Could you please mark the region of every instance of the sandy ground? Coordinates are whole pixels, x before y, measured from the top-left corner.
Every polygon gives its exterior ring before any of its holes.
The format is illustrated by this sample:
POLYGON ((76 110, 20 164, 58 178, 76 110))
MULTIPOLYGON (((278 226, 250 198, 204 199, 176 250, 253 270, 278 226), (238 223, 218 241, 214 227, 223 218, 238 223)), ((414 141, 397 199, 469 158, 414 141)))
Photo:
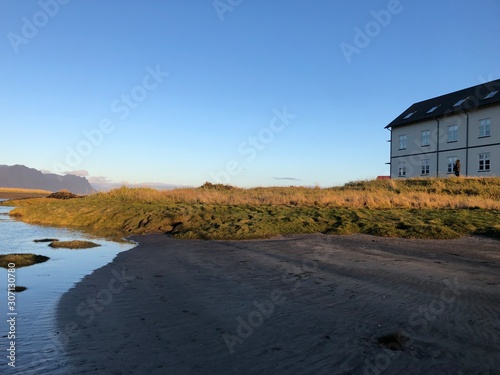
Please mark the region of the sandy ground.
POLYGON ((449 241, 388 239, 363 235, 345 236, 307 235, 257 241, 180 241, 160 234, 132 238, 141 244, 130 251, 119 254, 114 261, 87 277, 62 297, 58 308, 59 340, 66 343, 65 349, 74 374, 416 374, 500 374, 500 240, 472 237, 449 241))

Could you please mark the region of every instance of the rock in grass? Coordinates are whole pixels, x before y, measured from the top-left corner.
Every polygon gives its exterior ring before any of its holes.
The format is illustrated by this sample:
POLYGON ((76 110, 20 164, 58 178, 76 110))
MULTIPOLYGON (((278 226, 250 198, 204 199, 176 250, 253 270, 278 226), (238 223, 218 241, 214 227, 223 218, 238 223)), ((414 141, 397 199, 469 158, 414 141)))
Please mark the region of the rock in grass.
POLYGON ((15 265, 15 268, 19 268, 29 266, 40 263, 43 263, 51 258, 41 255, 39 255, 28 253, 24 254, 10 254, 0 255, 0 267, 9 268, 9 264, 11 263, 15 265))
POLYGON ((46 238, 44 239, 35 239, 34 242, 36 243, 51 242, 55 242, 60 240, 57 239, 46 238))
POLYGON ((66 190, 62 190, 51 194, 47 196, 47 198, 60 199, 66 199, 81 198, 81 197, 66 190))
POLYGON ((76 240, 72 240, 74 241, 55 241, 50 243, 49 246, 53 248, 57 248, 76 249, 84 249, 96 247, 101 246, 101 245, 88 241, 76 240))

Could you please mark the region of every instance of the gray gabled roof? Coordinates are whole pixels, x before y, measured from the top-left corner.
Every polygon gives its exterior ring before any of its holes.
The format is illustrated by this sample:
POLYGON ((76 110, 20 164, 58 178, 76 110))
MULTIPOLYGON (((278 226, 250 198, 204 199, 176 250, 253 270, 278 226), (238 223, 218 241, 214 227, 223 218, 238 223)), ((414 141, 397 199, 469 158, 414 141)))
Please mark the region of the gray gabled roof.
POLYGON ((384 128, 392 128, 418 122, 425 120, 444 117, 452 114, 466 111, 470 111, 493 104, 500 103, 500 79, 441 96, 431 99, 416 103, 411 106, 388 125, 384 128))

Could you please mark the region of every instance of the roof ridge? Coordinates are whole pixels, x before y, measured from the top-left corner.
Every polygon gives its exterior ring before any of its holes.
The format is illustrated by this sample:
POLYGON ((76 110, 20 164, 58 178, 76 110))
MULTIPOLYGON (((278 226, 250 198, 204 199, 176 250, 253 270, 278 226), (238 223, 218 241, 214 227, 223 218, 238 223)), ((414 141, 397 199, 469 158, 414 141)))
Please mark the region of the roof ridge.
POLYGON ((468 110, 473 110, 485 106, 500 103, 500 94, 497 94, 500 89, 500 79, 497 79, 442 95, 414 103, 389 124, 385 128, 392 128, 398 126, 405 125, 429 119, 436 118, 451 114, 458 113, 468 110), (497 91, 496 94, 490 94, 497 91))
POLYGON ((490 81, 480 84, 468 87, 468 88, 458 90, 445 94, 434 97, 429 99, 423 100, 419 102, 415 102, 414 104, 424 103, 425 102, 434 100, 439 98, 457 94, 461 92, 465 92, 474 89, 478 87, 482 87, 488 84, 497 83, 500 85, 500 78, 496 80, 490 81))

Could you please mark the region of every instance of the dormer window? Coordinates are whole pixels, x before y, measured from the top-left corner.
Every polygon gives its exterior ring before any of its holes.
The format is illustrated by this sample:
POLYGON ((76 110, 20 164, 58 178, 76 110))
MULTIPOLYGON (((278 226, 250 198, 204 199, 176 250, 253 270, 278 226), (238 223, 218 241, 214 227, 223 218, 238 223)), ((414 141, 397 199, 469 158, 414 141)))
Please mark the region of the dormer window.
POLYGON ((497 90, 498 91, 493 91, 488 94, 488 95, 483 98, 483 100, 485 99, 489 99, 496 95, 499 91, 497 90))

